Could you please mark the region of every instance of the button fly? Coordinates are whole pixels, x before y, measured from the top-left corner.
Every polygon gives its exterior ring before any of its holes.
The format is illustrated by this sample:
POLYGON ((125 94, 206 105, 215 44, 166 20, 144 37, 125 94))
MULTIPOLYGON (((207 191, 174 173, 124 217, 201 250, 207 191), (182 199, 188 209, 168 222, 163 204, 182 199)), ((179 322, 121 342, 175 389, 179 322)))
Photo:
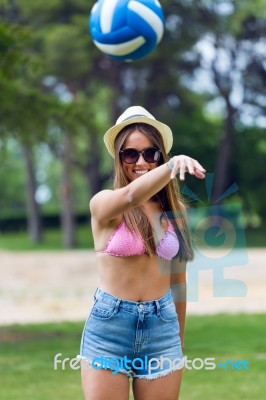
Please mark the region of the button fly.
POLYGON ((139 304, 139 306, 138 306, 141 311, 144 307, 143 304, 139 304))

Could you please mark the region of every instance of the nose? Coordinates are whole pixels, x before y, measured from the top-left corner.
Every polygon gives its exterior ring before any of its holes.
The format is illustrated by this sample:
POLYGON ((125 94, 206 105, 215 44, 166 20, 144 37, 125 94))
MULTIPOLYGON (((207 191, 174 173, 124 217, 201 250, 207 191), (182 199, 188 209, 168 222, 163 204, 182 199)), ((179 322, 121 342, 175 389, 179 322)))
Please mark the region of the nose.
POLYGON ((144 163, 145 165, 146 162, 143 156, 143 154, 140 154, 139 158, 136 163, 136 165, 139 165, 140 163, 140 165, 144 163))

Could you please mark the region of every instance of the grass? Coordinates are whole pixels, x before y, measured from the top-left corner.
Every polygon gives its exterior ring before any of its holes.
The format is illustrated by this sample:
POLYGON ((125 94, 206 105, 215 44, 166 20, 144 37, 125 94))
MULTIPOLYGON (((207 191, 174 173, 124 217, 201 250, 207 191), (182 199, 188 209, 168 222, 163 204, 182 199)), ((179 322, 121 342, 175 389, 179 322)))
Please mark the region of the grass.
MULTIPOLYGON (((13 232, 2 234, 0 232, 0 249, 14 251, 29 251, 52 250, 66 250, 62 244, 62 235, 60 229, 50 229, 44 231, 43 239, 42 243, 38 244, 34 244, 29 238, 28 234, 25 232, 13 232)), ((77 227, 76 232, 76 249, 87 249, 93 247, 93 240, 91 230, 89 225, 82 225, 77 227)))
MULTIPOLYGON (((213 316, 189 316, 187 320, 186 349, 185 353, 188 359, 214 357, 217 364, 226 360, 245 360, 249 362, 250 370, 224 369, 218 368, 211 370, 185 370, 181 390, 180 400, 203 400, 210 399, 221 400, 225 398, 229 400, 248 399, 259 400, 265 397, 264 385, 266 352, 265 345, 266 315, 239 314, 235 315, 218 314, 213 316)), ((78 354, 81 334, 84 322, 76 323, 15 325, 0 327, 0 348, 1 400, 29 399, 39 400, 55 399, 74 400, 83 399, 80 378, 80 371, 68 367, 64 370, 53 370, 53 361, 55 354, 62 353, 62 357, 74 358, 78 354)))
MULTIPOLYGON (((52 250, 63 250, 61 232, 59 229, 51 229, 49 230, 45 230, 42 243, 38 244, 32 243, 26 232, 13 233, 6 233, 4 234, 0 232, 0 249, 14 251, 29 251, 52 250)), ((93 248, 93 240, 91 230, 89 225, 79 225, 76 230, 76 249, 84 249, 93 248)), ((266 239, 266 230, 259 229, 261 230, 247 230, 246 235, 247 247, 265 247, 266 239)))

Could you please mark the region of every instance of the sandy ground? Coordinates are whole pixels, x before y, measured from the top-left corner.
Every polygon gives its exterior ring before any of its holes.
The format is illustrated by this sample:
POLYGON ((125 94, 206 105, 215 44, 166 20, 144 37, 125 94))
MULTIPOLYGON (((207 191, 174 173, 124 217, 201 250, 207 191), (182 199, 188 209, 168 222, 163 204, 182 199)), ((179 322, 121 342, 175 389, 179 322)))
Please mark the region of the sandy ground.
MULTIPOLYGON (((94 292, 99 283, 98 279, 95 254, 91 251, 41 252, 36 253, 28 252, 13 252, 0 251, 0 325, 15 323, 21 323, 72 320, 85 320, 91 306, 94 292)), ((266 249, 253 249, 248 251, 248 264, 241 266, 224 268, 223 275, 224 279, 234 279, 242 282, 247 290, 247 294, 243 296, 229 297, 217 297, 213 295, 213 269, 201 270, 198 274, 198 300, 188 301, 188 314, 208 314, 220 312, 266 312, 266 249)), ((211 254, 215 262, 219 254, 211 254)))

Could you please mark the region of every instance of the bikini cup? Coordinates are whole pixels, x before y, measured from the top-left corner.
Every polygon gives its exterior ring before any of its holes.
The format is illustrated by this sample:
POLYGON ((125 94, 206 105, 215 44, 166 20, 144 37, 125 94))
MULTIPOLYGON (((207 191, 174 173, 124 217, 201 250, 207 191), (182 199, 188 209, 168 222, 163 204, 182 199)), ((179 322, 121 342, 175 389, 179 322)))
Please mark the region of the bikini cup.
MULTIPOLYGON (((120 257, 124 257, 140 255, 145 254, 145 247, 143 239, 135 233, 133 233, 128 229, 124 220, 123 219, 115 230, 111 235, 103 251, 99 251, 96 253, 106 253, 110 255, 120 257)), ((174 227, 168 219, 168 227, 159 243, 156 248, 156 252, 159 257, 168 260, 172 260, 173 257, 176 256, 179 250, 179 241, 174 230, 174 227)))

